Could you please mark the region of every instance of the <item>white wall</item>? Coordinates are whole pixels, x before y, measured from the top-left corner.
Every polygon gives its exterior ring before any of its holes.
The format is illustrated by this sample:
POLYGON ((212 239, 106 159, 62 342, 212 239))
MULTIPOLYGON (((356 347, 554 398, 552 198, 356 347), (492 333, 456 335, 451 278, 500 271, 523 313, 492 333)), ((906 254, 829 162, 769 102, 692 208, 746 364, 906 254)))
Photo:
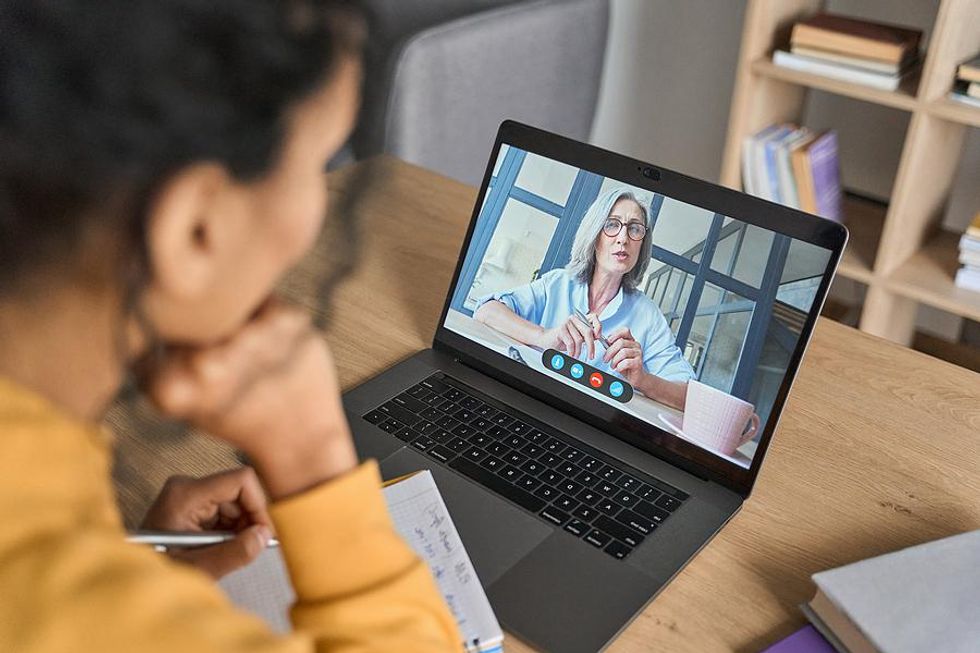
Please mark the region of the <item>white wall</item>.
MULTIPOLYGON (((708 180, 718 180, 746 4, 746 0, 612 0, 610 37, 592 139, 597 145, 708 180)), ((805 123, 815 127, 833 127, 841 133, 841 161, 845 188, 884 199, 890 194, 909 118, 906 113, 820 92, 810 92, 804 115, 805 123)), ((938 0, 829 0, 830 10, 876 20, 914 26, 928 31, 934 22, 938 0)), ((980 186, 968 171, 980 169, 980 135, 972 133, 965 150, 959 184, 953 190, 953 209, 943 221, 948 228, 961 231, 980 205, 980 186)), ((920 328, 954 338, 959 329, 960 319, 925 308, 920 316, 920 328)), ((857 296, 858 290, 844 287, 842 301, 857 296)))

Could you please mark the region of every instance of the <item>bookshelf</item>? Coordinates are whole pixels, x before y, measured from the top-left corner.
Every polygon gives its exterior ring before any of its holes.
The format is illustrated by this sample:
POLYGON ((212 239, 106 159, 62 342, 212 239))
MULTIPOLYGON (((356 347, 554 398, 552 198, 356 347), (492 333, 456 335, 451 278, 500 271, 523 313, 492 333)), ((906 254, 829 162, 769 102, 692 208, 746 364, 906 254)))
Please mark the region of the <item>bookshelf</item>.
POLYGON ((980 293, 955 288, 953 280, 957 263, 957 236, 938 227, 969 128, 980 128, 980 109, 947 99, 958 63, 980 51, 980 0, 942 0, 921 69, 894 91, 884 91, 775 66, 771 60, 772 49, 786 41, 792 24, 824 8, 821 0, 748 0, 720 181, 729 187, 741 188, 741 149, 744 138, 775 122, 801 122, 807 92, 814 89, 908 112, 910 117, 896 179, 887 207, 847 197, 844 207, 850 239, 837 275, 868 286, 859 324, 861 330, 910 346, 920 303, 975 320, 980 320, 980 293))

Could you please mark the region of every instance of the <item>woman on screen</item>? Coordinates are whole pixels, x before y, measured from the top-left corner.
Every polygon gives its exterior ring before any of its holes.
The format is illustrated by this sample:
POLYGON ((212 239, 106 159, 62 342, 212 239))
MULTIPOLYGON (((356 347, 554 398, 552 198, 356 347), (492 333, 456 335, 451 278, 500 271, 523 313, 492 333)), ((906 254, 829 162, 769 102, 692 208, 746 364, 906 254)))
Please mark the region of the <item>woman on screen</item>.
POLYGON ((656 304, 637 289, 651 258, 651 230, 649 211, 629 189, 620 186, 598 197, 586 212, 576 233, 568 266, 548 272, 529 284, 483 298, 474 315, 475 319, 517 340, 542 349, 552 348, 569 353, 597 368, 619 375, 645 396, 683 410, 688 381, 695 374, 676 345, 668 323, 656 304))

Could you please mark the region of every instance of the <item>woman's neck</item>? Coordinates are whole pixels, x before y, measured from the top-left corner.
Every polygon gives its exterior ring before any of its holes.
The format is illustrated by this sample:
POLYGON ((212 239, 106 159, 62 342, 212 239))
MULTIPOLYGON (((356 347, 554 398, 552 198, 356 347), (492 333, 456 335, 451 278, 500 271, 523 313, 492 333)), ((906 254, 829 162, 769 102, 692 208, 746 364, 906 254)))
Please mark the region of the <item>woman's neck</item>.
POLYGON ((98 422, 123 382, 124 368, 119 345, 120 313, 115 302, 108 297, 100 297, 68 289, 60 291, 37 293, 28 300, 13 299, 0 303, 0 375, 41 395, 73 416, 91 422, 98 422))
POLYGON ((592 280, 589 286, 589 312, 593 313, 597 315, 607 306, 618 293, 620 289, 623 276, 602 271, 597 267, 593 274, 592 280))

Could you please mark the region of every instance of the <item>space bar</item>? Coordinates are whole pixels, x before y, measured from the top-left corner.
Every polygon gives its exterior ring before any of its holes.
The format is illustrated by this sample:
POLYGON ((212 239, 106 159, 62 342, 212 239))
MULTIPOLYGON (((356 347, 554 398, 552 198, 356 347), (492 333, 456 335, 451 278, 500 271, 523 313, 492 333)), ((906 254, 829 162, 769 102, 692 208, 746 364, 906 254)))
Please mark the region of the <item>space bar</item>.
POLYGON ((536 513, 545 506, 546 502, 523 490, 512 485, 492 472, 465 458, 457 458, 448 465, 484 486, 532 512, 536 513))

